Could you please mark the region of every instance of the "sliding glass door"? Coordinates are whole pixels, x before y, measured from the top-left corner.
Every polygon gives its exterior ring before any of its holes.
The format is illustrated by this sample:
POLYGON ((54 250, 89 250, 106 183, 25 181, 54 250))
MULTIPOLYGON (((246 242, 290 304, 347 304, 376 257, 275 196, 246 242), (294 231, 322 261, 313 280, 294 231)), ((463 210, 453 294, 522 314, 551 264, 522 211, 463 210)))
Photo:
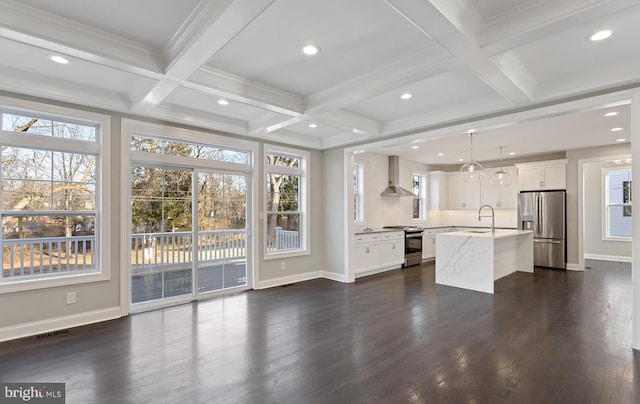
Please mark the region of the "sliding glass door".
POLYGON ((230 174, 210 171, 172 167, 161 167, 137 164, 131 168, 131 301, 134 305, 153 301, 158 307, 166 304, 197 299, 199 295, 234 288, 247 287, 247 176, 243 174, 230 174))

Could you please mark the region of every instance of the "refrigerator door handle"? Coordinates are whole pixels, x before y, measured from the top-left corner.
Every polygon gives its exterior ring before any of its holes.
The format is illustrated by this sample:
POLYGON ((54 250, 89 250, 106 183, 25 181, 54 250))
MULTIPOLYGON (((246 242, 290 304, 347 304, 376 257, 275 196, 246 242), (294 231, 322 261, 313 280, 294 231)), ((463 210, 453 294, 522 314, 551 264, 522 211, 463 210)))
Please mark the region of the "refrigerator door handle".
POLYGON ((560 240, 548 240, 534 239, 533 242, 535 243, 539 243, 556 244, 562 244, 562 241, 560 240))

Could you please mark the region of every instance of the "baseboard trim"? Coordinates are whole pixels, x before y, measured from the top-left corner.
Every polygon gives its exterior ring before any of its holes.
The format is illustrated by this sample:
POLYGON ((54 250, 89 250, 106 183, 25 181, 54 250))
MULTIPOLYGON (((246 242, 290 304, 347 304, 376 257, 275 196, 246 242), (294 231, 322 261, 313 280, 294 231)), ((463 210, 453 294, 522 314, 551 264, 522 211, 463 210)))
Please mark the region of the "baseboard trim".
POLYGON ((346 275, 333 272, 326 271, 322 271, 322 276, 323 278, 335 281, 346 283, 348 283, 346 275))
POLYGON ((584 271, 584 269, 579 267, 579 265, 578 264, 570 263, 566 263, 566 267, 565 268, 566 270, 577 271, 584 271))
POLYGON ((323 271, 313 271, 310 272, 272 279, 258 282, 258 289, 263 289, 281 286, 293 283, 301 282, 324 277, 323 276, 323 271))
POLYGON ((123 316, 120 307, 114 307, 106 309, 91 311, 83 313, 49 319, 0 328, 0 342, 42 334, 59 330, 81 326, 119 318, 123 316))
POLYGON ((626 262, 631 263, 632 261, 632 257, 620 256, 609 255, 593 254, 584 254, 585 259, 590 259, 607 261, 626 262))
POLYGON ((402 268, 402 265, 393 265, 395 266, 390 266, 376 269, 372 270, 363 271, 355 274, 356 279, 359 278, 363 277, 377 274, 393 270, 402 268))

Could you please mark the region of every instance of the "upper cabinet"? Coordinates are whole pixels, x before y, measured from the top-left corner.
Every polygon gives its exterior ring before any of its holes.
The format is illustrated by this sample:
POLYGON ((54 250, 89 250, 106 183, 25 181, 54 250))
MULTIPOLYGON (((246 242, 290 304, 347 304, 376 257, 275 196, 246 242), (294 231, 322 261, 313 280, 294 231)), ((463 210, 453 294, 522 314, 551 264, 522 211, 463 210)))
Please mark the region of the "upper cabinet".
POLYGON ((442 171, 433 171, 429 173, 429 210, 444 210, 448 209, 448 190, 449 182, 447 173, 442 171))
POLYGON ((518 187, 519 191, 527 191, 550 190, 566 189, 566 166, 569 159, 562 159, 560 160, 554 160, 516 164, 518 171, 518 187))
POLYGON ((511 177, 511 182, 510 186, 494 184, 491 181, 491 176, 500 169, 494 168, 486 169, 483 177, 482 178, 482 204, 488 204, 497 209, 517 209, 518 190, 517 181, 517 172, 515 167, 503 167, 504 171, 508 173, 511 177))
POLYGON ((448 173, 448 209, 478 209, 480 205, 481 194, 480 196, 481 182, 463 182, 459 172, 454 172, 448 173))

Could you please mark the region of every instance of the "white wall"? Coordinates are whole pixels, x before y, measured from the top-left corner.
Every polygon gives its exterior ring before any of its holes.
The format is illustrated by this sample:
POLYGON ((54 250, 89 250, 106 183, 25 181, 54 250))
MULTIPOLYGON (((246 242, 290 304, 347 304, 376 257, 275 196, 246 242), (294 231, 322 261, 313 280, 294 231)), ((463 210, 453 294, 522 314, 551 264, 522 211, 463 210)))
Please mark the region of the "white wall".
MULTIPOLYGON (((423 226, 431 223, 428 215, 427 220, 413 220, 412 197, 383 197, 379 194, 388 186, 388 156, 372 153, 359 153, 354 156, 354 161, 363 165, 364 187, 364 222, 355 226, 355 230, 360 230, 366 227, 373 228, 378 228, 389 225, 416 225, 423 226)), ((400 159, 400 186, 411 191, 413 173, 422 173, 427 175, 427 188, 429 166, 423 164, 400 159)))
POLYGON ((604 240, 602 224, 605 211, 604 202, 604 185, 602 177, 602 169, 611 167, 614 168, 620 168, 621 166, 609 161, 584 163, 583 167, 584 185, 584 253, 587 258, 593 258, 610 259, 626 261, 630 261, 632 252, 631 245, 631 241, 604 240))
POLYGON ((343 149, 331 149, 323 152, 323 164, 322 168, 323 174, 322 215, 324 219, 322 226, 324 238, 323 268, 326 276, 341 281, 350 281, 347 278, 346 251, 349 241, 345 234, 349 228, 346 218, 353 218, 353 212, 348 209, 352 204, 344 204, 352 199, 345 194, 345 178, 350 178, 345 171, 349 167, 353 168, 353 163, 347 164, 343 149))
POLYGON ((578 167, 580 159, 605 158, 609 156, 617 156, 630 154, 630 144, 617 144, 609 146, 589 148, 577 149, 567 151, 566 156, 569 160, 567 166, 567 227, 567 265, 578 268, 580 260, 578 256, 579 244, 579 237, 583 237, 578 234, 579 222, 579 211, 578 206, 580 198, 578 194, 579 182, 583 180, 578 175, 578 167))

